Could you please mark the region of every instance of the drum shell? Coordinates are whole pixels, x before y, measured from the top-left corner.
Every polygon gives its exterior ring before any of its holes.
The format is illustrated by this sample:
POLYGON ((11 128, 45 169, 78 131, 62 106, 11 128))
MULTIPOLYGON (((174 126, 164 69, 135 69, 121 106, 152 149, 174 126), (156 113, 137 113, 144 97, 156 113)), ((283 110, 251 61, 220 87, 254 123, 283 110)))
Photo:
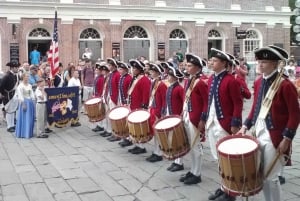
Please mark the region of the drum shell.
MULTIPOLYGON (((123 138, 125 138, 129 136, 129 131, 127 121, 127 117, 128 115, 123 117, 119 119, 114 119, 110 118, 110 115, 108 115, 109 119, 111 123, 111 127, 114 134, 115 135, 118 137, 123 138)), ((121 108, 124 108, 124 106, 118 106, 114 108, 110 111, 117 110, 121 108)), ((129 110, 127 107, 126 108, 129 110)))
POLYGON ((102 121, 106 116, 105 117, 106 112, 105 105, 102 100, 102 99, 98 102, 91 104, 87 104, 88 101, 96 98, 91 98, 86 101, 84 105, 88 117, 90 122, 95 122, 102 121))
POLYGON ((153 127, 157 138, 159 143, 159 146, 163 153, 163 155, 166 159, 171 160, 181 157, 187 154, 190 150, 190 146, 189 142, 188 137, 185 131, 183 122, 181 117, 177 115, 171 115, 163 118, 162 118, 155 123, 153 127), (156 126, 159 123, 169 118, 176 118, 180 119, 180 122, 176 124, 171 127, 164 129, 157 129, 156 126))
POLYGON ((128 116, 127 118, 127 122, 129 131, 130 138, 131 138, 133 142, 138 143, 145 143, 151 140, 153 136, 151 135, 150 130, 150 124, 149 122, 150 118, 150 114, 149 114, 149 118, 146 119, 146 120, 138 122, 133 122, 129 120, 128 119, 128 118, 132 113, 140 111, 145 111, 148 113, 150 112, 146 111, 148 110, 138 109, 137 110, 131 111, 128 116))
POLYGON ((262 171, 260 165, 260 155, 259 144, 257 140, 253 137, 248 135, 243 135, 240 134, 236 135, 230 135, 223 138, 217 142, 218 157, 219 163, 219 173, 222 178, 222 187, 225 192, 230 195, 235 196, 242 196, 247 197, 256 194, 260 192, 263 186, 263 176, 262 171), (258 145, 255 149, 243 154, 230 154, 220 151, 219 148, 220 144, 226 141, 235 138, 245 138, 253 141, 258 145))

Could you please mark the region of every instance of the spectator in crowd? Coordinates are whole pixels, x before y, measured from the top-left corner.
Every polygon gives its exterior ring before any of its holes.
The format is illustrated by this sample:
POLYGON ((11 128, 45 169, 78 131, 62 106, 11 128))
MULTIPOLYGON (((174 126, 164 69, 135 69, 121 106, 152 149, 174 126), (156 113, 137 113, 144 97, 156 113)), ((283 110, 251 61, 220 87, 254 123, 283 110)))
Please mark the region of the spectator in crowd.
POLYGON ((37 49, 37 46, 33 47, 35 48, 30 52, 30 60, 32 65, 39 65, 40 63, 40 53, 37 49))
POLYGON ((37 87, 37 81, 39 78, 38 73, 37 75, 38 69, 38 67, 36 66, 31 66, 30 68, 29 83, 32 87, 32 89, 34 92, 37 87))

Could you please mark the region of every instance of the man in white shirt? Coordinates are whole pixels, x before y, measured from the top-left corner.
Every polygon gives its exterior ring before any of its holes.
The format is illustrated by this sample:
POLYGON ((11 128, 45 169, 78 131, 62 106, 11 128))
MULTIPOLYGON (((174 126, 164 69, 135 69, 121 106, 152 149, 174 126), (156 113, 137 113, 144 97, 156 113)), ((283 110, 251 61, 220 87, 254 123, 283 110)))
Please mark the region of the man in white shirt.
MULTIPOLYGON (((78 102, 80 105, 81 101, 81 94, 82 88, 81 83, 79 78, 79 74, 78 70, 75 70, 73 73, 72 77, 68 82, 68 87, 72 87, 77 86, 79 87, 79 94, 78 98, 79 100, 78 102)), ((71 124, 71 126, 74 127, 81 126, 81 125, 78 121, 74 123, 73 121, 71 124)), ((80 108, 79 104, 78 107, 79 108, 80 108)))

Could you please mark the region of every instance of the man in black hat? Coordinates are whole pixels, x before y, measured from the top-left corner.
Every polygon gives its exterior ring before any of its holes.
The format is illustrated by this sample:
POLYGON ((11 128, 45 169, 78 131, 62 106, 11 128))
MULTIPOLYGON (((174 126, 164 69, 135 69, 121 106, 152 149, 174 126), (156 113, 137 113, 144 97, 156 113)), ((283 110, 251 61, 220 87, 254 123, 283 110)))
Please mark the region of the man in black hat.
POLYGON ((191 170, 180 178, 180 181, 187 185, 201 183, 201 173, 202 163, 203 149, 201 143, 205 140, 204 129, 206 117, 207 109, 207 105, 208 95, 207 84, 203 81, 202 69, 206 64, 201 58, 193 54, 186 54, 187 65, 186 69, 190 77, 186 80, 185 87, 185 98, 183 108, 183 116, 184 126, 188 136, 191 147, 191 170))
MULTIPOLYGON (((149 105, 150 119, 149 121, 151 134, 153 135, 155 134, 153 128, 155 121, 161 118, 164 113, 165 107, 166 93, 167 87, 164 82, 161 81, 160 77, 163 72, 163 70, 160 64, 158 64, 150 63, 149 74, 150 72, 150 77, 152 78, 151 83, 150 98, 149 105)), ((159 147, 159 143, 156 136, 154 138, 154 150, 151 156, 150 156, 145 159, 149 162, 155 162, 163 160, 162 156, 162 152, 159 147)))
MULTIPOLYGON (((241 122, 243 102, 242 97, 240 91, 240 85, 230 73, 228 73, 228 67, 231 61, 230 56, 226 53, 222 51, 212 48, 211 51, 211 59, 212 69, 214 73, 208 81, 209 90, 208 113, 206 124, 206 129, 209 140, 210 148, 213 156, 217 161, 218 157, 216 147, 217 141, 228 135, 232 134, 236 134, 241 126, 242 122, 241 122)), ((232 201, 236 198, 225 193, 221 189, 217 189, 215 194, 209 196, 208 200, 227 201, 232 201)))
POLYGON ((5 65, 10 67, 10 69, 3 78, 1 83, 0 86, 0 92, 3 99, 3 103, 5 107, 6 117, 7 127, 7 131, 10 132, 14 132, 15 130, 15 122, 14 124, 15 117, 15 113, 18 107, 18 102, 17 98, 15 94, 15 91, 18 85, 19 81, 18 73, 18 69, 20 65, 18 62, 10 62, 5 65))
MULTIPOLYGON (((109 77, 109 71, 110 73, 108 66, 106 62, 101 62, 98 64, 96 64, 96 68, 100 70, 101 75, 100 75, 96 85, 95 88, 95 96, 97 97, 101 97, 105 99, 108 93, 107 92, 107 88, 109 77)), ((104 137, 109 136, 109 133, 106 131, 108 123, 107 125, 108 118, 104 118, 103 120, 97 123, 96 127, 92 129, 95 132, 99 132, 100 136, 104 137)), ((106 105, 104 103, 103 105, 105 108, 106 112, 108 112, 108 109, 106 105)))
MULTIPOLYGON (((107 61, 108 67, 110 71, 109 78, 108 76, 108 81, 106 87, 107 87, 106 92, 107 94, 105 98, 105 103, 109 111, 116 107, 118 103, 118 89, 120 77, 120 73, 118 72, 117 67, 118 66, 116 60, 112 58, 108 58, 107 61)), ((115 137, 110 135, 112 135, 112 132, 111 123, 108 119, 107 124, 106 132, 107 134, 103 137, 107 136, 105 137, 112 136, 108 138, 109 141, 113 141, 117 138, 113 138, 115 137)))
MULTIPOLYGON (((179 69, 176 69, 172 67, 168 67, 168 75, 167 80, 169 85, 167 89, 166 96, 166 116, 171 115, 181 115, 183 107, 185 95, 184 89, 181 85, 179 80, 183 79, 184 75, 179 69)), ((172 172, 179 171, 184 169, 184 164, 183 166, 182 158, 178 158, 174 160, 174 161, 167 169, 167 170, 172 172)))
MULTIPOLYGON (((129 67, 125 62, 117 61, 116 62, 116 63, 118 67, 118 71, 120 74, 120 78, 118 86, 118 97, 117 104, 118 106, 123 105, 127 105, 128 89, 131 82, 132 78, 128 73, 129 67)), ((121 140, 121 138, 117 136, 114 135, 108 138, 108 140, 112 142, 121 140)))
POLYGON ((248 130, 253 126, 255 127, 255 134, 260 146, 261 153, 261 159, 263 167, 263 176, 266 177, 263 186, 263 192, 266 201, 281 201, 281 187, 277 176, 285 163, 291 160, 285 161, 284 155, 290 157, 291 152, 290 151, 291 145, 300 121, 300 113, 297 92, 294 85, 284 76, 280 76, 278 69, 280 60, 288 60, 288 53, 283 49, 276 46, 267 46, 254 51, 260 69, 263 75, 254 82, 254 99, 252 108, 240 132, 243 133, 248 130), (278 154, 279 154, 279 158, 275 163, 272 169, 269 168, 278 154), (271 99, 271 104, 265 104, 264 98, 271 99), (279 81, 277 87, 274 86, 275 81, 279 81), (265 174, 270 170, 269 176, 265 174), (278 87, 278 90, 273 89, 278 87))
MULTIPOLYGON (((138 60, 132 59, 129 62, 132 67, 133 78, 131 83, 130 84, 128 94, 128 104, 131 110, 140 109, 148 109, 149 99, 151 81, 144 75, 144 67, 145 67, 144 63, 138 60)), ((142 143, 136 143, 134 148, 129 149, 128 151, 133 154, 139 154, 146 153, 146 150, 142 143)), ((122 146, 128 146, 132 144, 127 141, 129 140, 125 140, 119 144, 122 146)))

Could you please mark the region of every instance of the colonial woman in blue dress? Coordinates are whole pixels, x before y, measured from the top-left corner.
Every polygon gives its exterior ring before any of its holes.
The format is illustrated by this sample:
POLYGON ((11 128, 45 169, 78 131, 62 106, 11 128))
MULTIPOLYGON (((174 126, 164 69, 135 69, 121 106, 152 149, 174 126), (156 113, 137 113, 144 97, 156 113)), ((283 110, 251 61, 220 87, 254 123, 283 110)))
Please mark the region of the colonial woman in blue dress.
POLYGON ((32 89, 32 87, 29 83, 29 75, 30 74, 27 73, 23 74, 23 80, 19 85, 17 89, 17 94, 19 101, 19 107, 17 115, 16 132, 16 137, 21 138, 29 138, 33 137, 34 124, 35 114, 34 102, 33 101, 35 98, 34 93, 32 89))

